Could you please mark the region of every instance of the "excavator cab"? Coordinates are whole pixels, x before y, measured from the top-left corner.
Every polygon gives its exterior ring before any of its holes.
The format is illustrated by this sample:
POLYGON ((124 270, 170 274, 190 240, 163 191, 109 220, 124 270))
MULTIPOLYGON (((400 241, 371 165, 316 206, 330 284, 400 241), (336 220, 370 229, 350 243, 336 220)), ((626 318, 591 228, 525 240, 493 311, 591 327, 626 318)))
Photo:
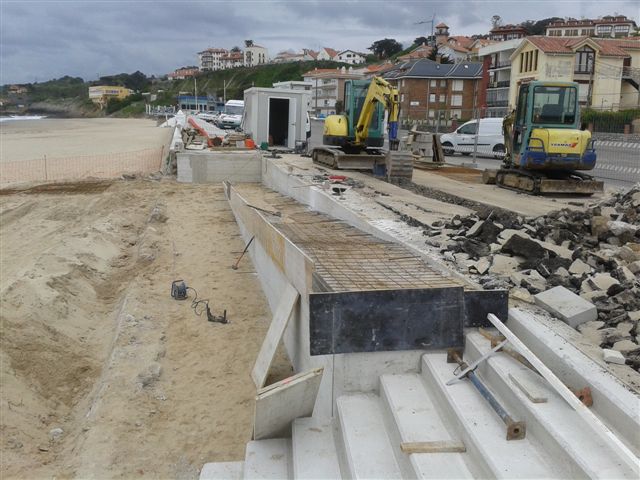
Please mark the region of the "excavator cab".
POLYGON ((603 183, 581 172, 593 169, 596 163, 596 154, 590 132, 580 128, 580 114, 578 98, 578 84, 573 82, 557 82, 533 81, 519 86, 515 112, 503 119, 503 127, 507 149, 503 168, 495 172, 495 178, 490 171, 483 177, 488 184, 493 181, 500 186, 535 193, 573 193, 588 194, 603 191, 603 183))

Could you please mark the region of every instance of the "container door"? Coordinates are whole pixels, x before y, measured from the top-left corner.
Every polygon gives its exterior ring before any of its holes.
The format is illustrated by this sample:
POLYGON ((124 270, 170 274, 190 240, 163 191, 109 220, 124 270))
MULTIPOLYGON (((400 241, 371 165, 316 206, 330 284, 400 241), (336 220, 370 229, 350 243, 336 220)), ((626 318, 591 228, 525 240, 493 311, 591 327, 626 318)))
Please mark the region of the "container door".
MULTIPOLYGON (((296 134, 298 117, 297 107, 297 103, 295 98, 291 98, 289 101, 289 115, 288 138, 288 148, 295 148, 295 143, 297 138, 296 134)), ((299 126, 299 130, 303 130, 303 126, 299 126)))

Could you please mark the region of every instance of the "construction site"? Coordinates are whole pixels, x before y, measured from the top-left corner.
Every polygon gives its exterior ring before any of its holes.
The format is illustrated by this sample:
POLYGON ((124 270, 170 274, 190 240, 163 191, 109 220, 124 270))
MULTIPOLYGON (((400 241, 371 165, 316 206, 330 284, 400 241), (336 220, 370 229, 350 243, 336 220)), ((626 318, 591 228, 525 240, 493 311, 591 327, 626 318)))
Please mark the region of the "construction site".
MULTIPOLYGON (((55 178, 45 156, 46 179, 4 182, 0 191, 2 247, 2 478, 197 478, 201 479, 422 478, 640 478, 640 184, 614 188, 589 174, 597 162, 597 148, 575 114, 568 116, 570 84, 530 83, 531 95, 517 107, 531 112, 504 122, 505 152, 486 170, 449 163, 440 134, 398 125, 398 91, 382 78, 348 83, 344 113, 317 122, 308 120, 310 97, 305 91, 259 88, 246 90, 242 128, 226 131, 198 116, 182 112, 159 127, 160 158, 104 175, 84 170, 75 178, 55 178), (538 109, 535 88, 545 88, 545 105, 538 109)), ((14 164, 4 170, 4 179, 20 172, 14 164)))

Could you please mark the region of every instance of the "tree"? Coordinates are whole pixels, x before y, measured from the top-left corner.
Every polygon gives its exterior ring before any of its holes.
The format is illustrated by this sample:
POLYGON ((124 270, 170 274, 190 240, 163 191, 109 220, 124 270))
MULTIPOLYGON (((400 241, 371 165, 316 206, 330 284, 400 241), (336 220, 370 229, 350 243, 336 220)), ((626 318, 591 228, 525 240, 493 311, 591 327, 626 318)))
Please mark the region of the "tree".
POLYGON ((491 19, 492 29, 494 29, 502 25, 502 19, 500 15, 493 15, 491 19))
POLYGON ((536 21, 532 20, 527 20, 521 24, 527 31, 527 35, 545 35, 547 25, 553 22, 564 20, 559 17, 551 17, 536 21))
POLYGON ((416 38, 415 38, 413 42, 413 45, 418 45, 427 44, 429 43, 429 39, 427 37, 421 36, 416 38))
POLYGON ((245 43, 245 47, 252 47, 254 44, 253 40, 245 40, 244 43, 245 43))
POLYGON ((234 46, 231 50, 231 52, 235 53, 240 52, 241 52, 241 48, 238 46, 234 46))
POLYGON ((447 55, 441 55, 439 52, 439 48, 436 44, 431 50, 431 51, 427 57, 428 59, 433 61, 437 61, 437 57, 440 56, 440 63, 443 64, 452 64, 455 62, 447 55))
POLYGON ((381 40, 376 41, 367 49, 372 51, 379 59, 388 58, 393 55, 402 51, 403 50, 402 45, 394 39, 386 38, 381 40))

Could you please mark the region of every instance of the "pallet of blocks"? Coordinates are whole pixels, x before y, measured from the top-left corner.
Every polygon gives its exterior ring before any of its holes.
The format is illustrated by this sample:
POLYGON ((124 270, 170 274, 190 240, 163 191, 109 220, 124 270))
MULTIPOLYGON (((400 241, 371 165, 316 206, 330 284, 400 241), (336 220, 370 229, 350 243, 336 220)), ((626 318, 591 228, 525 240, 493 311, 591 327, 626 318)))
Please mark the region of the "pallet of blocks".
POLYGON ((408 136, 403 138, 403 150, 410 151, 413 156, 415 168, 428 169, 441 168, 444 164, 444 155, 439 140, 439 135, 428 132, 419 131, 415 127, 409 131, 408 136))

